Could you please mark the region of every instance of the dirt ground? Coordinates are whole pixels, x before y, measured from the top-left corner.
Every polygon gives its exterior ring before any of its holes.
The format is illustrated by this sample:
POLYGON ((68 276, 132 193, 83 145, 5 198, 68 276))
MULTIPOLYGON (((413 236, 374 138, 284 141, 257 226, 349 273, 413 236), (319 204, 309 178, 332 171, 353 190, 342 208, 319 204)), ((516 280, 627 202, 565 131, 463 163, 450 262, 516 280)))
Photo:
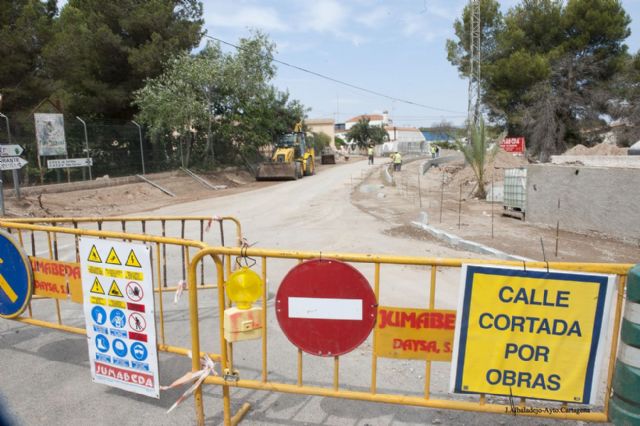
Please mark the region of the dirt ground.
MULTIPOLYGON (((363 210, 373 215, 397 223, 389 232, 400 236, 422 240, 432 241, 434 237, 422 230, 410 225, 411 221, 419 220, 420 212, 427 212, 428 224, 463 238, 492 247, 507 253, 536 260, 561 261, 636 263, 640 260, 640 242, 624 242, 604 235, 580 234, 559 229, 534 224, 511 217, 502 216, 502 204, 475 199, 473 195, 475 188, 473 173, 469 167, 465 168, 462 160, 445 164, 439 167, 433 167, 418 180, 418 169, 424 159, 403 165, 402 171, 394 176, 396 186, 385 186, 381 177, 380 166, 374 166, 369 174, 360 181, 352 196, 353 202, 363 210)), ((492 175, 496 185, 502 184, 505 168, 517 167, 527 163, 524 159, 501 151, 495 158, 495 162, 487 165, 485 172, 489 182, 492 175)))
MULTIPOLYGON (((473 173, 461 160, 432 168, 418 180, 418 168, 424 159, 406 163, 401 172, 394 175, 396 186, 384 186, 380 171, 388 159, 377 159, 377 164, 371 167, 369 173, 352 177, 352 202, 362 210, 391 224, 387 232, 400 237, 429 241, 435 240, 429 234, 411 225, 424 212, 428 213, 428 224, 466 239, 481 243, 508 253, 538 260, 598 262, 622 262, 637 263, 640 257, 640 243, 623 242, 603 235, 587 235, 566 231, 533 224, 502 215, 502 204, 473 199, 474 185, 473 173)), ((223 196, 281 183, 277 182, 256 182, 249 172, 228 169, 222 172, 201 175, 213 185, 225 188, 213 190, 204 186, 182 172, 176 172, 147 175, 149 179, 176 195, 173 197, 144 182, 86 190, 26 196, 19 200, 10 197, 5 200, 7 217, 25 217, 116 216, 143 212, 165 206, 196 200, 223 196)), ((505 168, 516 167, 526 164, 524 158, 501 152, 486 169, 486 176, 497 184, 502 182, 505 168)), ((327 167, 339 167, 344 160, 339 160, 337 165, 318 165, 318 172, 327 167)), ((455 155, 444 151, 442 155, 455 155)))

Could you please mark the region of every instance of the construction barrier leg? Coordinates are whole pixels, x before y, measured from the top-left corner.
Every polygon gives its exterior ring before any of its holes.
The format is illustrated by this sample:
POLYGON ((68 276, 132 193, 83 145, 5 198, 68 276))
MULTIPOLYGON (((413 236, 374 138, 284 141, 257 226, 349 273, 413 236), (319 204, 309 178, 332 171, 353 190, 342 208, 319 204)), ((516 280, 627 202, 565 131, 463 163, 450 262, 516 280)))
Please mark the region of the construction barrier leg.
POLYGON ((613 382, 613 395, 609 404, 609 420, 617 426, 640 425, 640 263, 629 271, 627 282, 627 297, 621 330, 621 342, 613 382))

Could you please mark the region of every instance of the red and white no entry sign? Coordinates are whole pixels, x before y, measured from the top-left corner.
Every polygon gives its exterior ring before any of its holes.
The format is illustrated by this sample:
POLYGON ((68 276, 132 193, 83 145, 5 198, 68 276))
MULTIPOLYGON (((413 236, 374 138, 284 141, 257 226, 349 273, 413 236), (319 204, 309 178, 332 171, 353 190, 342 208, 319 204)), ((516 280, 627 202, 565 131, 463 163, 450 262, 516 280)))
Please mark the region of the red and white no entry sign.
POLYGON ((365 277, 352 266, 340 261, 324 260, 311 260, 298 265, 289 271, 281 283, 276 296, 276 315, 281 328, 290 341, 296 346, 307 353, 320 356, 337 356, 350 352, 361 344, 371 332, 377 316, 377 305, 374 293, 365 277))

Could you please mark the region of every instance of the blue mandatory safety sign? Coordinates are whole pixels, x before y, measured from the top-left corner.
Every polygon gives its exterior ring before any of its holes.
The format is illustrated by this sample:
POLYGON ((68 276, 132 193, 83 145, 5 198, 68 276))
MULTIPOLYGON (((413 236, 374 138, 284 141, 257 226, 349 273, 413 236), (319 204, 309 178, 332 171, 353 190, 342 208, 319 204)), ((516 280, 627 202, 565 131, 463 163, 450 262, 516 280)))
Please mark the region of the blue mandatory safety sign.
POLYGON ((127 347, 124 341, 120 339, 115 339, 112 344, 113 350, 113 351, 117 356, 121 357, 125 357, 127 353, 127 347))
POLYGON ((100 306, 94 306, 91 311, 91 315, 95 323, 99 325, 103 325, 106 321, 107 320, 107 316, 106 312, 104 308, 100 306))
POLYGON ((105 353, 108 351, 110 346, 109 341, 107 337, 101 334, 97 334, 95 338, 95 342, 97 350, 103 353, 105 353))
POLYGON ((122 310, 118 309, 113 309, 110 314, 110 321, 113 326, 117 328, 123 328, 126 324, 126 316, 125 314, 122 310))
POLYGON ((144 361, 148 356, 148 352, 146 347, 142 344, 138 342, 136 342, 131 345, 131 354, 136 360, 140 361, 144 361))
POLYGON ((131 362, 131 368, 139 370, 148 372, 150 371, 150 367, 149 364, 140 362, 132 361, 131 362))
POLYGON ((5 318, 14 318, 20 315, 25 310, 31 299, 33 291, 33 273, 27 256, 21 248, 7 233, 0 231, 0 317, 5 318))

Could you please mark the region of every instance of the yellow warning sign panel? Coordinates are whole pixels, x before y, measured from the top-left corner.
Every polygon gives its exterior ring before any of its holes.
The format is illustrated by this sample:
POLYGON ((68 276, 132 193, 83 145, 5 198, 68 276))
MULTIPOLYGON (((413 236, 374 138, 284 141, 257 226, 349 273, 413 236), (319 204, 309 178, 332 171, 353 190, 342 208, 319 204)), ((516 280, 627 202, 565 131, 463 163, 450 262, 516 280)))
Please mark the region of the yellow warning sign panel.
POLYGON ((95 245, 93 245, 90 250, 89 255, 87 260, 91 262, 98 263, 102 263, 101 257, 100 256, 97 250, 95 245))
POLYGON ((109 296, 122 297, 123 297, 123 295, 115 280, 114 280, 111 285, 109 291, 109 296))
POLYGON ((102 286, 97 277, 95 278, 90 291, 92 293, 98 294, 105 295, 105 292, 102 286))
POLYGON ((375 336, 375 354, 379 357, 441 361, 450 361, 452 354, 456 312, 452 310, 434 310, 414 309, 380 306, 378 310, 378 316, 374 330, 375 336))
POLYGON ((106 260, 107 265, 108 264, 116 265, 120 265, 122 264, 113 246, 110 250, 106 260))
POLYGON ((125 264, 127 266, 140 268, 142 267, 140 263, 135 254, 134 250, 131 250, 125 264))
POLYGON ((462 279, 455 335, 451 377, 451 390, 462 393, 481 393, 592 404, 595 400, 601 367, 598 363, 603 357, 605 334, 610 331, 607 325, 609 307, 615 287, 615 276, 608 275, 467 265, 462 268, 462 279))

